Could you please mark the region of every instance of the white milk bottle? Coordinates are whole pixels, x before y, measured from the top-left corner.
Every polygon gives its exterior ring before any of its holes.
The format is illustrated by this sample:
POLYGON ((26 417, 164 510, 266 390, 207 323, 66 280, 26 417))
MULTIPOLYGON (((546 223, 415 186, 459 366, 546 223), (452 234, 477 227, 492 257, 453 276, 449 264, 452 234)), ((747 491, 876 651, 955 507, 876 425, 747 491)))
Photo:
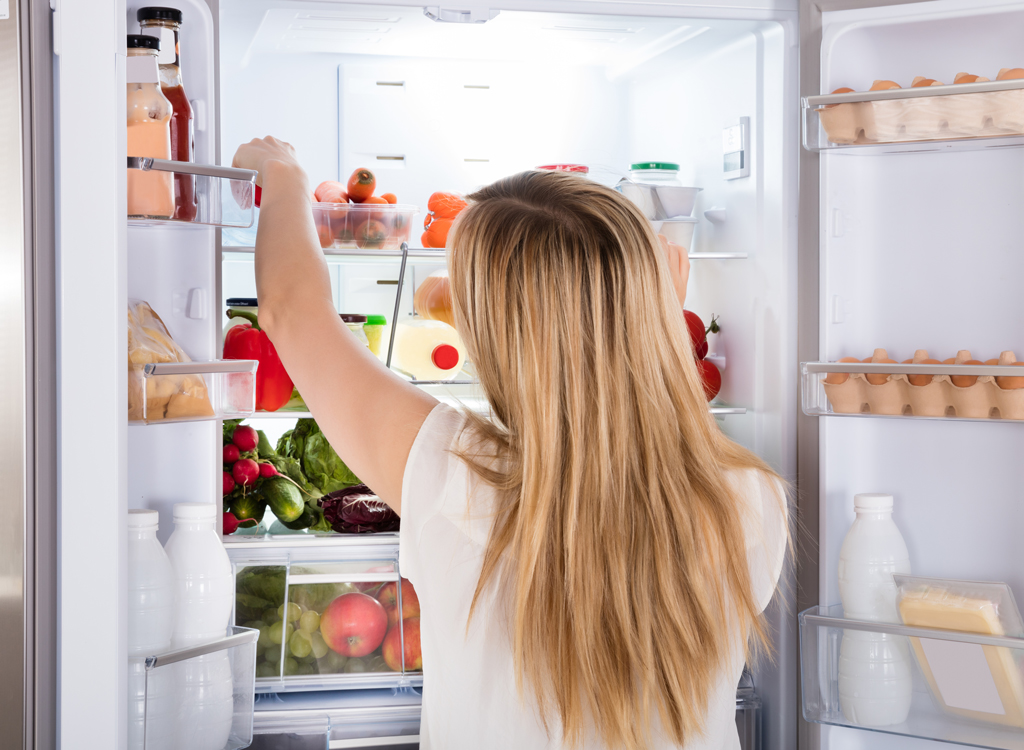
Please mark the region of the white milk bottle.
POLYGON ((153 510, 128 510, 128 528, 127 551, 127 635, 129 662, 128 685, 129 717, 128 730, 129 748, 173 748, 171 740, 175 714, 173 676, 169 668, 155 669, 149 673, 148 700, 144 658, 171 649, 175 609, 174 573, 168 557, 157 539, 158 513, 153 510), (144 740, 148 729, 149 741, 144 740))
POLYGON ((415 317, 410 320, 399 322, 396 328, 392 364, 398 369, 418 380, 437 381, 454 379, 462 369, 465 359, 465 348, 455 328, 442 321, 415 317))
MULTIPOLYGON (((839 589, 846 619, 899 623, 896 610, 896 587, 893 574, 911 574, 909 554, 904 540, 892 519, 893 497, 887 494, 864 493, 856 495, 854 501, 856 517, 841 546, 838 570, 839 589)), ((850 721, 863 726, 887 726, 906 721, 911 701, 911 667, 908 645, 904 637, 861 631, 845 630, 841 641, 838 671, 840 701, 845 717, 850 721)))
MULTIPOLYGON (((226 636, 233 600, 233 578, 231 566, 217 531, 218 507, 211 503, 181 503, 174 506, 175 530, 167 542, 166 549, 175 573, 177 608, 173 640, 177 647, 186 647, 218 639, 226 636)), ((178 676, 181 698, 178 726, 181 746, 196 750, 221 750, 229 739, 234 709, 232 671, 228 652, 220 651, 179 662, 178 676)))

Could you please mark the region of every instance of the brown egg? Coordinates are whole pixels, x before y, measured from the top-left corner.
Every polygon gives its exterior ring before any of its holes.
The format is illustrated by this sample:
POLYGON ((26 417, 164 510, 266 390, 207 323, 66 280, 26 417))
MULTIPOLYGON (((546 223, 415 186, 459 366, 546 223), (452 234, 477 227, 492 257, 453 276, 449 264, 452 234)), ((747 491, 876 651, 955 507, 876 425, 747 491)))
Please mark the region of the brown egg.
POLYGON ((899 84, 889 80, 875 80, 869 90, 873 91, 895 89, 900 89, 899 84))
POLYGON ((988 78, 966 73, 965 71, 957 74, 954 80, 954 84, 963 84, 979 82, 989 82, 988 78))
MULTIPOLYGON (((832 94, 852 93, 854 90, 848 87, 841 87, 833 91, 832 94)), ((833 108, 840 105, 837 104, 825 105, 825 109, 833 108)))
MULTIPOLYGON (((1012 390, 1024 388, 1024 376, 1000 376, 995 379, 997 386, 1005 390, 1012 390)), ((1024 366, 1024 362, 1012 362, 1011 366, 1024 366)), ((998 364, 998 359, 994 362, 998 364)))
POLYGON ((918 76, 913 80, 912 87, 924 87, 938 85, 943 85, 942 83, 934 79, 918 76))
MULTIPOLYGON (((929 385, 935 376, 931 374, 912 374, 907 376, 910 384, 916 386, 924 386, 929 385)), ((916 362, 912 359, 902 362, 905 364, 941 364, 938 360, 928 358, 916 362)))
MULTIPOLYGON (((829 373, 826 377, 824 382, 829 384, 838 385, 846 382, 850 377, 849 373, 840 373, 829 373)), ((851 357, 845 357, 838 360, 839 363, 850 362, 860 362, 859 358, 851 357)))
MULTIPOLYGON (((876 364, 883 363, 889 363, 896 364, 896 361, 885 356, 885 350, 876 349, 874 355, 870 358, 863 360, 866 363, 872 363, 876 364)), ((866 380, 873 385, 881 385, 888 381, 890 376, 889 374, 866 374, 866 380)))
MULTIPOLYGON (((979 376, 958 375, 954 375, 950 377, 953 385, 964 388, 972 386, 977 382, 979 376)), ((969 365, 979 365, 983 364, 981 361, 972 359, 961 362, 960 364, 969 365)))
POLYGON ((1024 78, 1024 68, 1005 68, 1000 70, 996 80, 1007 80, 1024 78))

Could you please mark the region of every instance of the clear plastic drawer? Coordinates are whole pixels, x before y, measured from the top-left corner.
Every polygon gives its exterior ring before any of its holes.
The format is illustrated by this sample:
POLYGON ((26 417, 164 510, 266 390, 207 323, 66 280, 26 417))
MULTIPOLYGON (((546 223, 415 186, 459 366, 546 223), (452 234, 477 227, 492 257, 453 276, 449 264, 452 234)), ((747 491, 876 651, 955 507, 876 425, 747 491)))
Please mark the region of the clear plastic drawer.
POLYGON ((128 215, 129 222, 134 225, 178 224, 244 228, 250 227, 254 219, 254 193, 256 172, 250 170, 140 157, 127 157, 127 167, 134 174, 149 172, 154 175, 153 179, 165 180, 168 191, 174 191, 174 183, 187 182, 189 187, 185 192, 194 196, 194 204, 182 212, 180 205, 175 205, 175 216, 158 215, 166 212, 161 209, 155 213, 145 211, 141 201, 137 213, 128 215))
POLYGON ((255 375, 258 364, 255 360, 221 360, 206 362, 176 362, 129 365, 128 390, 128 422, 150 424, 217 419, 237 419, 252 416, 255 410, 255 375))

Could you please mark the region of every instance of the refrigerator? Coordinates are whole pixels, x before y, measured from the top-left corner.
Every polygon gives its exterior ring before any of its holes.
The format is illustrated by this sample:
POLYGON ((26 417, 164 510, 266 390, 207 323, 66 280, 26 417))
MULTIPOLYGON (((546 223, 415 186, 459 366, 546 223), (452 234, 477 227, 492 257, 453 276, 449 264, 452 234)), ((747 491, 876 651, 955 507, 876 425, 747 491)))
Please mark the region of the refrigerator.
MULTIPOLYGON (((509 0, 442 5, 306 0, 166 0, 184 13, 180 50, 184 84, 195 113, 195 139, 207 224, 126 221, 125 34, 136 33, 137 0, 0 0, 0 88, 5 106, 0 109, 0 252, 4 270, 2 442, 4 531, 0 548, 0 661, 5 669, 4 724, 24 747, 126 747, 126 510, 156 508, 165 541, 177 501, 219 502, 220 418, 161 424, 128 423, 127 300, 144 299, 160 314, 177 343, 214 379, 239 374, 220 371, 227 298, 255 296, 252 255, 258 211, 244 207, 246 176, 223 171, 238 144, 269 133, 293 143, 313 185, 369 166, 383 188, 417 208, 407 253, 325 248, 339 312, 411 312, 412 293, 428 274, 443 267, 443 254, 419 250, 419 224, 434 190, 468 191, 506 174, 551 163, 586 163, 592 178, 613 186, 638 160, 676 161, 683 183, 700 187, 686 308, 722 325, 708 355, 723 373, 722 391, 711 407, 720 429, 764 458, 789 482, 795 554, 768 613, 774 657, 754 660, 738 699, 739 716, 760 715, 751 733, 763 748, 931 748, 943 743, 1000 748, 1024 747, 1024 731, 939 711, 916 662, 912 717, 888 728, 856 726, 836 700, 841 635, 859 627, 837 612, 839 551, 857 492, 891 492, 916 575, 1004 582, 1019 593, 1018 427, 993 379, 1010 377, 1009 363, 965 365, 1013 349, 1021 315, 1013 247, 1020 234, 1024 137, 989 118, 972 131, 954 131, 943 121, 925 133, 878 133, 885 109, 941 101, 985 107, 1021 92, 1012 81, 975 85, 951 95, 889 92, 830 96, 840 86, 864 92, 874 80, 932 76, 949 85, 961 70, 989 77, 1020 64, 1024 6, 1019 0, 651 2, 580 0, 509 0), (872 374, 903 397, 908 374, 977 377, 994 404, 961 409, 880 408, 866 397, 847 409, 823 380, 846 371, 857 388, 872 374), (869 109, 878 119, 844 138, 827 118, 869 109), (896 363, 832 366, 840 358, 869 358, 880 348, 896 363), (938 360, 974 353, 937 366, 901 364, 925 348, 938 360)), ((332 747, 381 746, 389 728, 408 745, 419 678, 332 685, 256 679, 255 729, 324 737, 334 726, 365 727, 331 739, 332 747)), ((272 550, 284 566, 333 554, 280 536, 269 545, 233 536, 224 539, 238 566, 272 550)), ((1021 633, 984 636, 932 634, 1016 658, 1021 633)), ((449 402, 487 410, 474 385, 423 385, 449 402)), ((383 537, 344 553, 387 562, 396 556, 396 539, 383 537)), ((256 415, 251 422, 273 436, 287 430, 294 416, 256 415)))

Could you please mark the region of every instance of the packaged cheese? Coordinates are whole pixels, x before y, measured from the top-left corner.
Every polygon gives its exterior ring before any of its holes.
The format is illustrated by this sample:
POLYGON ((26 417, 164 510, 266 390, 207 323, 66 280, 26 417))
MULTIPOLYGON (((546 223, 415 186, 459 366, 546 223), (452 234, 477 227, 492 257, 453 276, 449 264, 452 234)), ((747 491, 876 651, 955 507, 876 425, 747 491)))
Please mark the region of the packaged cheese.
MULTIPOLYGON (((1020 651, 1004 647, 938 639, 911 637, 911 641, 917 661, 935 699, 945 712, 982 722, 1024 728, 1024 681, 1017 661, 1020 651)), ((904 625, 997 636, 1024 637, 1024 625, 1009 587, 1004 583, 975 582, 896 575, 899 614, 904 625)))
POLYGON ((128 421, 143 421, 147 422, 191 419, 214 416, 205 382, 199 374, 144 376, 146 364, 190 362, 190 358, 172 338, 162 320, 148 303, 138 300, 128 300, 128 421))

